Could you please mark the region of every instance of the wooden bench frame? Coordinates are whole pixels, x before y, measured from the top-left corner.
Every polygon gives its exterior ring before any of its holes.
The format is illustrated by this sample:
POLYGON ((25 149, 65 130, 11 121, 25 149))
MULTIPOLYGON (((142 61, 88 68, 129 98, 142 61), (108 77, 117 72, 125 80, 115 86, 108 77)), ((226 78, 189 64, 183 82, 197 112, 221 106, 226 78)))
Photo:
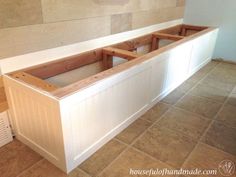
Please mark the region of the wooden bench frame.
POLYGON ((152 36, 153 39, 152 40, 151 52, 152 51, 159 49, 159 43, 161 39, 170 40, 176 41, 180 40, 184 38, 184 36, 174 35, 170 34, 166 34, 157 32, 158 33, 153 33, 152 36))
MULTIPOLYGON (((61 88, 52 84, 48 83, 45 79, 79 68, 84 66, 98 62, 101 62, 103 66, 103 71, 107 70, 112 69, 113 65, 112 57, 114 56, 123 58, 129 61, 142 57, 143 56, 134 52, 138 47, 146 45, 150 45, 150 49, 149 53, 159 49, 159 42, 161 39, 172 40, 176 42, 186 38, 187 30, 193 30, 197 32, 208 29, 208 27, 199 26, 195 26, 182 24, 169 28, 161 30, 142 36, 126 41, 116 44, 93 50, 76 55, 57 60, 57 61, 50 62, 32 67, 10 73, 8 74, 12 77, 16 79, 24 82, 40 89, 46 92, 53 93, 57 94, 57 90, 66 89, 65 87, 61 88)), ((70 93, 70 90, 66 91, 70 93)), ((109 73, 110 75, 113 73, 109 73)))

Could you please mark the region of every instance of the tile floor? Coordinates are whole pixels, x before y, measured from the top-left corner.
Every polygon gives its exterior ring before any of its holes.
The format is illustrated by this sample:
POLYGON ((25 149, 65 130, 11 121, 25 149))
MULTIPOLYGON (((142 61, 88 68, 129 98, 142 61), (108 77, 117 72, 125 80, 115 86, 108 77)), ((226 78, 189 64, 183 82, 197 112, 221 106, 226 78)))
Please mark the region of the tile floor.
MULTIPOLYGON (((226 159, 236 162, 236 65, 225 63, 215 62, 211 62, 199 71, 179 87, 162 100, 155 106, 132 124, 126 129, 105 145, 76 169, 68 175, 66 175, 36 153, 18 141, 16 140, 0 149, 0 177, 62 177, 90 177, 94 176, 105 177, 123 177, 130 176, 130 169, 162 169, 166 168, 171 169, 180 169, 178 168, 192 169, 196 168, 203 169, 217 169, 220 162, 226 159)), ((236 176, 235 172, 232 176, 236 176)))

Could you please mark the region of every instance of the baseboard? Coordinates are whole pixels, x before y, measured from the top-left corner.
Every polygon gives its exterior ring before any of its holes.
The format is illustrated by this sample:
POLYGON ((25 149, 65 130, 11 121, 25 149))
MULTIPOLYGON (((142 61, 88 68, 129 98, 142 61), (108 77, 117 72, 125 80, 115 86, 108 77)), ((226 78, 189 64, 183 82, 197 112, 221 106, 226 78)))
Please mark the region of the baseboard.
POLYGON ((226 59, 220 58, 215 58, 211 60, 213 61, 217 61, 231 64, 236 64, 236 61, 226 59))

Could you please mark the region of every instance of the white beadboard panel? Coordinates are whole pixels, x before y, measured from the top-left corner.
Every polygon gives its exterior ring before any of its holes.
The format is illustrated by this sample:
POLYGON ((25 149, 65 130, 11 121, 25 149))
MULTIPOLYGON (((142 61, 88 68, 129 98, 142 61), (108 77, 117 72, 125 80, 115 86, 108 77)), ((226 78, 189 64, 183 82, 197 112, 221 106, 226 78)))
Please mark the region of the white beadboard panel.
POLYGON ((151 87, 151 97, 152 101, 156 99, 162 95, 165 92, 175 87, 185 80, 188 76, 190 57, 191 52, 192 48, 192 44, 191 41, 190 41, 166 52, 160 55, 153 59, 152 60, 152 73, 151 80, 152 78, 151 87))
POLYGON ((11 131, 8 119, 8 115, 6 110, 5 112, 0 113, 0 147, 1 147, 6 144, 12 141, 13 140, 11 131))
POLYGON ((66 133, 66 137, 71 137, 67 151, 70 155, 69 161, 74 163, 73 165, 74 167, 83 161, 80 160, 86 152, 98 144, 104 138, 118 127, 128 119, 130 119, 141 110, 149 103, 149 96, 150 74, 150 67, 124 78, 118 82, 115 81, 116 77, 109 81, 115 83, 107 86, 107 88, 98 89, 94 87, 94 92, 82 100, 80 100, 80 94, 73 95, 73 99, 66 99, 61 101, 61 109, 63 113, 63 118, 66 125, 66 120, 70 120, 72 124, 69 125, 70 129, 66 133))
POLYGON ((191 56, 190 69, 190 73, 196 71, 201 64, 207 59, 211 59, 215 44, 216 40, 216 35, 217 37, 218 30, 217 29, 210 33, 208 33, 206 34, 193 40, 193 48, 191 56))
POLYGON ((10 110, 9 108, 11 118, 14 125, 13 128, 16 133, 16 137, 23 142, 39 153, 60 168, 65 169, 64 162, 64 152, 62 134, 61 124, 59 110, 59 105, 57 101, 23 84, 18 82, 15 82, 7 77, 5 77, 5 84, 6 92, 8 100, 10 106, 10 110))

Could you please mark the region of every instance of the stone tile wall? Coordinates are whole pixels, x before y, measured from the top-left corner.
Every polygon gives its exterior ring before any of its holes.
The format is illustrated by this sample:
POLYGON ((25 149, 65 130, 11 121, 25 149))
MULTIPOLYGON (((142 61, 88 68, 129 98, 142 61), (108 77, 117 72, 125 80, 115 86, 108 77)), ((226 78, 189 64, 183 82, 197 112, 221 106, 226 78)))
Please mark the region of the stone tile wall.
POLYGON ((131 30, 172 20, 178 19, 183 17, 185 2, 185 0, 78 0, 12 0, 8 1, 4 0, 0 0, 0 59, 36 51, 70 44, 113 34, 131 30))

